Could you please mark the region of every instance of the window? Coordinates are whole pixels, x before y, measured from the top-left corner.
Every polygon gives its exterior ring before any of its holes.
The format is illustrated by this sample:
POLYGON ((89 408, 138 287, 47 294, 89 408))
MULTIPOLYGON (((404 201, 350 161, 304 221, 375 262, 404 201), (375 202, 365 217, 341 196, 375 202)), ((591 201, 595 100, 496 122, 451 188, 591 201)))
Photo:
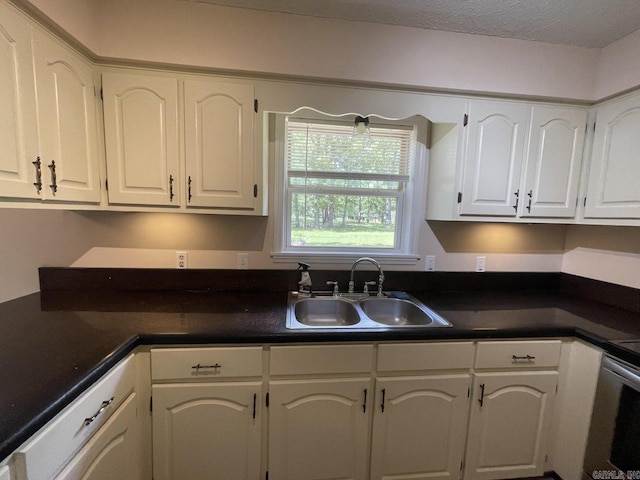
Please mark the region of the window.
POLYGON ((283 116, 281 123, 281 170, 282 191, 278 193, 282 201, 282 224, 279 229, 281 254, 293 253, 300 257, 321 256, 327 261, 335 260, 335 256, 366 254, 399 258, 403 256, 415 262, 413 233, 411 216, 415 166, 417 129, 414 125, 371 121, 365 134, 355 133, 353 120, 321 119, 283 116))

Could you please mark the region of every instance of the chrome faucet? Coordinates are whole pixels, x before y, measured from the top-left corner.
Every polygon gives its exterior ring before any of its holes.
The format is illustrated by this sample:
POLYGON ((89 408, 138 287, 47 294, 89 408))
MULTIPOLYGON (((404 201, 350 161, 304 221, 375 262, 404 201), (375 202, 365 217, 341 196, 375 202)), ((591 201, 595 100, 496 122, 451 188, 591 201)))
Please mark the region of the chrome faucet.
POLYGON ((378 270, 379 277, 378 278, 378 289, 377 296, 382 296, 384 278, 384 273, 382 268, 378 262, 372 258, 368 257, 361 257, 354 262, 351 269, 350 278, 348 289, 349 294, 354 294, 354 272, 357 265, 362 262, 365 261, 373 264, 378 270))

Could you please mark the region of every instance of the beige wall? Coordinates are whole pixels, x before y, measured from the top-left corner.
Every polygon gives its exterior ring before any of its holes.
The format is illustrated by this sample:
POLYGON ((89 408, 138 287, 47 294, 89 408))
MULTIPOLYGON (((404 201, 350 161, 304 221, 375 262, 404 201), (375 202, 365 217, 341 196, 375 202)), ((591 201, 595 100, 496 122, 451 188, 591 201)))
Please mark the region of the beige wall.
POLYGON ((594 98, 594 77, 599 50, 593 49, 466 34, 257 11, 173 0, 84 0, 85 11, 73 14, 77 0, 29 0, 98 55, 107 58, 129 59, 234 70, 346 80, 378 82, 423 87, 584 99, 594 98), (92 30, 87 29, 81 20, 93 9, 100 19, 92 30))

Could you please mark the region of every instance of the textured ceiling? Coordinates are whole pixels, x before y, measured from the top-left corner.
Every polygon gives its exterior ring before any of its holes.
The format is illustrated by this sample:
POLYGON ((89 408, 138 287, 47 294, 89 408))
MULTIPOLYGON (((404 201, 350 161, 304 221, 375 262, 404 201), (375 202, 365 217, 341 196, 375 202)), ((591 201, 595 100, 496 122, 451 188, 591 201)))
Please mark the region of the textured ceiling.
POLYGON ((469 33, 589 47, 603 47, 635 31, 640 29, 640 0, 634 0, 186 0, 195 2, 311 16, 415 27, 438 30, 469 33))

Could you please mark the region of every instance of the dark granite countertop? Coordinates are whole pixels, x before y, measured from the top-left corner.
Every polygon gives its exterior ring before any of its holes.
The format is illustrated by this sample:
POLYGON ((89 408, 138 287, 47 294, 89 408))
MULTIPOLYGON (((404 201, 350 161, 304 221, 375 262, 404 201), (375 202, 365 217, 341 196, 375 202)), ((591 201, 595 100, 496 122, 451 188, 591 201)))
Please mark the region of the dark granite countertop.
POLYGON ((640 357, 609 342, 614 340, 640 338, 640 314, 556 291, 473 291, 446 293, 424 290, 411 293, 453 323, 452 328, 361 331, 327 330, 320 332, 289 330, 285 327, 287 292, 200 292, 134 291, 61 291, 47 290, 0 304, 0 460, 6 457, 114 365, 138 345, 174 344, 322 342, 494 338, 576 337, 590 342, 629 361, 640 364, 640 357))

